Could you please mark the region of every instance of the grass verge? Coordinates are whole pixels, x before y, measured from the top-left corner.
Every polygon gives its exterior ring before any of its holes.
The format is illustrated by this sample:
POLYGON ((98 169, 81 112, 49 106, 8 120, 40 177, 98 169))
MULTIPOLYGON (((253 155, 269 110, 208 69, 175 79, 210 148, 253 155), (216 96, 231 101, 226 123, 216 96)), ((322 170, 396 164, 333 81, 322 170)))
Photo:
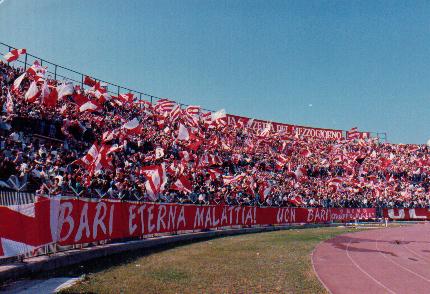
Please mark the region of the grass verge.
POLYGON ((313 272, 310 254, 316 245, 322 241, 343 233, 354 231, 354 229, 323 227, 325 228, 297 229, 228 237, 174 247, 168 250, 152 252, 144 256, 130 254, 123 256, 120 262, 114 260, 109 268, 109 256, 100 263, 94 261, 88 270, 90 271, 84 280, 71 288, 67 289, 64 293, 327 293, 313 272))

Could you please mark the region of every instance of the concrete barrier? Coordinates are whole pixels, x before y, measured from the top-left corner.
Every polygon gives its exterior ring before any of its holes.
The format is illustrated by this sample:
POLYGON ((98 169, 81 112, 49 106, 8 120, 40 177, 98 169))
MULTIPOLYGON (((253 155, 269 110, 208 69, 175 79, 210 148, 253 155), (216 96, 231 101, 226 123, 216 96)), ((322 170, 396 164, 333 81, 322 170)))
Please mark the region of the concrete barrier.
MULTIPOLYGON (((153 238, 114 243, 59 252, 51 255, 47 255, 28 258, 21 262, 16 262, 0 266, 0 283, 3 282, 42 272, 49 271, 78 264, 99 258, 130 251, 146 249, 153 249, 165 245, 171 245, 176 243, 191 242, 213 238, 243 234, 265 232, 281 230, 333 226, 328 224, 322 225, 307 224, 305 225, 271 226, 234 229, 214 230, 176 235, 161 236, 153 238)), ((342 224, 334 224, 337 226, 342 224)))

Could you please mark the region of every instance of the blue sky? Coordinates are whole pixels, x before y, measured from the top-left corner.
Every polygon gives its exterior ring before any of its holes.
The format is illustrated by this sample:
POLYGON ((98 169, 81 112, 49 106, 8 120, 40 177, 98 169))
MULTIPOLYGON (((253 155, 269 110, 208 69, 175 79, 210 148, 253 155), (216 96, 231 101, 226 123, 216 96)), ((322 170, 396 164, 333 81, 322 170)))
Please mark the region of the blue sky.
POLYGON ((430 110, 430 1, 300 1, 249 0, 209 1, 203 0, 159 1, 21 0, 4 0, 0 5, 0 41, 21 48, 26 48, 30 53, 99 78, 159 96, 171 98, 186 104, 196 104, 209 109, 225 108, 229 113, 282 122, 326 128, 347 129, 356 126, 361 130, 387 132, 389 141, 397 143, 425 143, 430 137, 430 110))

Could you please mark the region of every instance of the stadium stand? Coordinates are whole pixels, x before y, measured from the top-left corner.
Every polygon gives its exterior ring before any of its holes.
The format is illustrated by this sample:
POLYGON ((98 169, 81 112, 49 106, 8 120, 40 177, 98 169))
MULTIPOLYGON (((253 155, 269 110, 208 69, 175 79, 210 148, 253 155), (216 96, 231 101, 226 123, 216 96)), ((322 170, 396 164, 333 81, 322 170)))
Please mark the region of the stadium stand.
MULTIPOLYGON (((203 111, 199 106, 182 107, 174 101, 161 99, 153 103, 138 99, 131 93, 112 95, 102 83, 87 76, 82 85, 56 80, 47 74, 47 69, 37 62, 28 68, 14 67, 5 62, 0 62, 0 108, 2 112, 0 123, 0 185, 3 190, 11 189, 9 178, 14 177, 21 183, 27 183, 23 191, 52 196, 63 195, 170 203, 182 203, 304 207, 391 208, 429 208, 429 148, 425 145, 408 145, 384 143, 375 138, 315 138, 288 134, 269 127, 257 130, 239 120, 230 124, 224 111, 212 112, 203 111)), ((10 63, 25 52, 16 51, 9 55, 10 63)))

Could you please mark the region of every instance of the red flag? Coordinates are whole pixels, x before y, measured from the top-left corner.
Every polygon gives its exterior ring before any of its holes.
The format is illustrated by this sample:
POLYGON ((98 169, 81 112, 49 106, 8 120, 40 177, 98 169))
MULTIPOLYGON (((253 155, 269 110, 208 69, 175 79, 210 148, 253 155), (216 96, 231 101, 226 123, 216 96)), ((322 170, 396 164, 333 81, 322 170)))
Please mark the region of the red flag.
POLYGON ((95 80, 88 76, 85 76, 84 80, 84 84, 88 86, 93 87, 95 86, 96 82, 95 80))
POLYGON ((3 56, 7 62, 12 62, 18 59, 22 54, 26 54, 26 49, 14 49, 3 56))
POLYGON ((289 198, 289 202, 297 206, 299 206, 303 204, 304 204, 304 203, 301 197, 297 195, 298 196, 293 196, 290 200, 289 198))
POLYGON ((50 107, 55 107, 58 99, 58 94, 56 88, 52 87, 50 90, 45 81, 44 86, 43 84, 41 92, 42 96, 42 101, 45 106, 50 107))

